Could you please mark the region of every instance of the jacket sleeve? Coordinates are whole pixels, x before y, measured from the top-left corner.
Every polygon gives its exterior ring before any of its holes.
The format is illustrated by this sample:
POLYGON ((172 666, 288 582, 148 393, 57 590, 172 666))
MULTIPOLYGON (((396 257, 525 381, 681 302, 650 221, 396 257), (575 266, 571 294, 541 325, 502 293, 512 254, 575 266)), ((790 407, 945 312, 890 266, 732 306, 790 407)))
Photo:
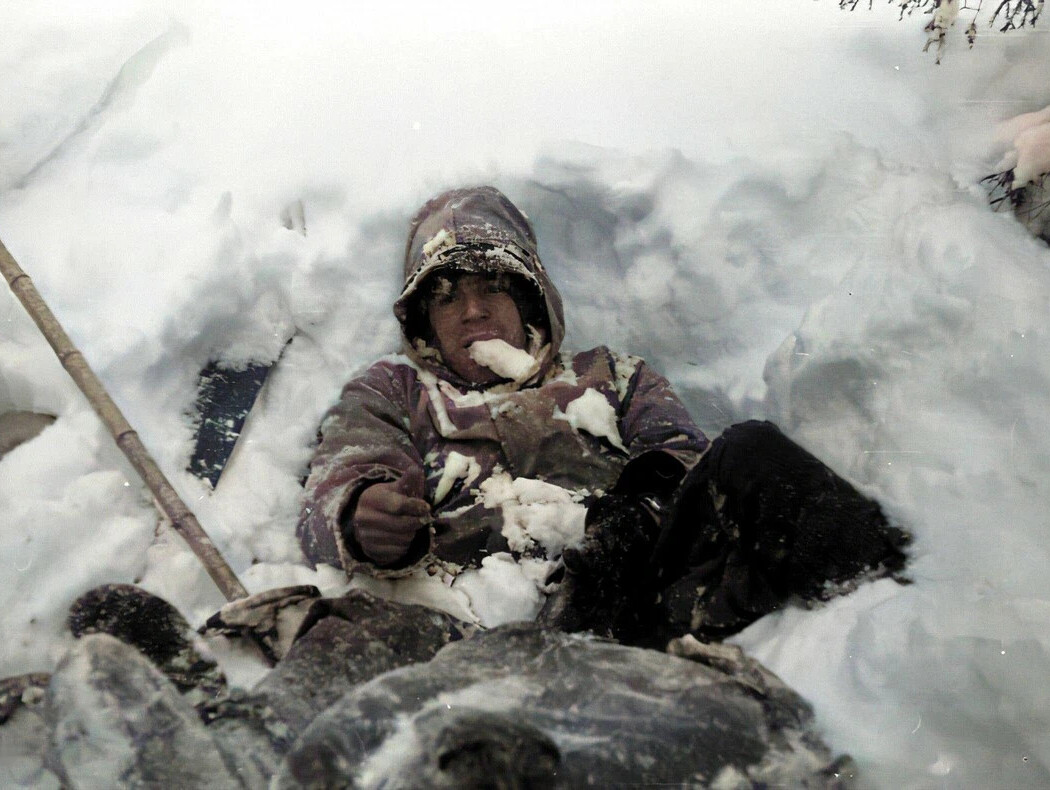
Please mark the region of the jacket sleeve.
POLYGON ((633 358, 628 360, 618 359, 615 364, 618 376, 625 376, 624 365, 635 364, 621 405, 619 417, 621 438, 629 453, 629 461, 613 490, 619 493, 652 493, 666 498, 673 492, 687 471, 694 466, 709 445, 708 439, 694 422, 666 379, 640 360, 633 358))
MULTIPOLYGON (((372 483, 397 480, 412 467, 422 468, 422 460, 409 434, 410 417, 404 376, 398 376, 391 363, 379 362, 344 387, 339 401, 324 417, 320 430, 321 440, 310 465, 310 472, 305 485, 304 503, 296 530, 304 554, 311 563, 328 563, 350 571, 357 565, 369 562, 352 539, 348 540, 341 529, 362 490, 372 483)), ((411 496, 425 496, 421 486, 419 491, 405 492, 411 496)))

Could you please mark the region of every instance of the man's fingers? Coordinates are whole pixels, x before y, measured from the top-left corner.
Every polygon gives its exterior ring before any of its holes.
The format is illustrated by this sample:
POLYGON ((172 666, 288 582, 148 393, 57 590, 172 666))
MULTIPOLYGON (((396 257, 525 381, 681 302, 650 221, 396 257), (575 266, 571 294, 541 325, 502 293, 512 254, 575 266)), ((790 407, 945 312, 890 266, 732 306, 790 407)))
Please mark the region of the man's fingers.
POLYGON ((394 490, 388 490, 383 492, 381 501, 385 512, 395 515, 422 517, 430 516, 430 506, 425 500, 413 497, 406 496, 394 490))
POLYGON ((399 540, 404 540, 406 545, 417 531, 423 527, 422 518, 415 516, 394 515, 383 513, 375 513, 373 514, 363 514, 354 520, 359 534, 366 531, 370 534, 395 536, 399 540))
POLYGON ((405 554, 408 547, 404 546, 378 542, 367 544, 361 540, 361 545, 368 557, 377 562, 384 564, 391 563, 402 558, 405 554))
POLYGON ((409 516, 387 516, 372 522, 358 520, 355 524, 355 533, 358 541, 368 556, 379 562, 391 562, 404 556, 421 527, 420 519, 409 516))
POLYGON ((368 490, 373 494, 365 501, 365 495, 362 495, 362 503, 367 507, 388 514, 410 516, 420 518, 430 515, 430 509, 428 503, 424 500, 406 496, 388 487, 375 486, 368 490))
POLYGON ((431 514, 431 510, 429 504, 425 500, 413 498, 405 497, 399 508, 398 513, 428 520, 431 514))
POLYGON ((398 490, 396 481, 369 486, 359 497, 353 518, 355 536, 367 555, 380 562, 392 562, 404 556, 416 535, 430 519, 430 507, 425 500, 405 495, 398 490))
POLYGON ((401 529, 392 528, 390 524, 379 526, 360 524, 357 528, 358 540, 372 548, 381 548, 389 550, 397 550, 402 553, 407 549, 419 528, 419 524, 404 524, 401 529))

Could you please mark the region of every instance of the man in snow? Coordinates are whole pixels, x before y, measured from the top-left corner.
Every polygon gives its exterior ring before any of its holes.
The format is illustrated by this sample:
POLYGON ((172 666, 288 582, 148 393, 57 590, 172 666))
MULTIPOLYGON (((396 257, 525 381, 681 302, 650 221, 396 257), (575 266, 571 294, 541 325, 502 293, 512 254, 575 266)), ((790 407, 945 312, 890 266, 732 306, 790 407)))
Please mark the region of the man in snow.
POLYGON ((563 553, 567 577, 541 617, 564 628, 601 630, 634 641, 652 641, 689 631, 706 636, 727 634, 780 605, 792 595, 812 596, 867 569, 899 570, 905 536, 888 525, 877 507, 768 423, 751 422, 731 428, 711 446, 664 379, 642 361, 601 347, 577 354, 561 352, 564 324, 561 299, 539 259, 535 235, 527 218, 496 188, 479 187, 446 191, 427 202, 412 221, 404 256, 404 287, 393 308, 403 330, 404 354, 379 361, 344 387, 340 401, 324 418, 297 533, 307 558, 371 575, 397 578, 425 568, 455 574, 493 554, 510 551, 501 513, 479 501, 477 487, 497 474, 540 480, 587 494, 588 511, 585 541, 563 553))
POLYGON ((861 574, 899 570, 905 535, 887 524, 878 507, 766 422, 735 424, 709 444, 665 381, 641 360, 598 348, 574 355, 561 352, 563 318, 560 297, 540 263, 532 230, 525 216, 494 188, 484 187, 443 193, 426 204, 412 223, 405 258, 405 286, 394 308, 404 330, 405 354, 381 360, 345 387, 339 402, 324 419, 298 532, 308 558, 377 576, 405 576, 436 568, 459 580, 489 555, 535 560, 506 528, 502 514, 475 493, 501 475, 578 491, 587 506, 585 527, 572 546, 537 548, 551 574, 540 581, 553 591, 537 618, 550 629, 521 624, 495 629, 442 650, 472 632, 471 625, 426 607, 389 601, 359 589, 333 599, 253 596, 226 607, 206 624, 220 632, 280 637, 278 608, 301 604, 294 642, 274 669, 248 692, 231 692, 214 661, 201 654, 185 620, 167 603, 131 585, 105 585, 81 597, 72 607, 69 628, 79 639, 49 681, 33 675, 0 684, 0 723, 46 683, 47 714, 23 708, 16 723, 65 785, 227 787, 344 785, 367 766, 387 778, 428 771, 428 786, 476 786, 502 776, 508 786, 551 786, 564 775, 589 785, 622 778, 673 783, 750 764, 776 767, 775 780, 802 785, 792 766, 816 777, 831 777, 830 752, 798 726, 810 716, 803 703, 780 690, 773 706, 754 704, 755 667, 687 639, 671 644, 696 653, 699 670, 661 653, 566 637, 561 631, 593 630, 629 643, 664 648, 673 636, 722 637, 790 599, 825 597, 861 574), (470 693, 448 703, 467 683, 490 695, 494 679, 528 671, 540 674, 551 694, 504 698, 505 710, 474 707, 470 693), (637 715, 669 724, 670 730, 633 727, 637 715), (693 726, 707 720, 737 722, 730 731, 693 726), (368 761, 394 742, 399 760, 368 761), (576 729, 600 733, 581 748, 576 729), (598 674, 592 687, 579 686, 579 673, 598 674), (554 735, 572 742, 563 755, 554 735), (397 730, 411 719, 411 740, 397 730), (420 752, 406 761, 409 740, 420 752))

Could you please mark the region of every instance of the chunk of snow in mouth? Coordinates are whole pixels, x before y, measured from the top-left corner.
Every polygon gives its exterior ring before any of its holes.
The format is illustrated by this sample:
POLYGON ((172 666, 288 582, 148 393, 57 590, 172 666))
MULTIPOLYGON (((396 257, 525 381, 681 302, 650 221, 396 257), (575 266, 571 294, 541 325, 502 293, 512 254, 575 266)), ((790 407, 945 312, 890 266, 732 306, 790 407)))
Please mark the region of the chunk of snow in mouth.
POLYGON ((525 478, 512 478, 504 471, 484 481, 480 487, 479 501, 487 508, 500 509, 503 519, 502 533, 513 552, 533 553, 539 546, 550 560, 559 557, 566 547, 578 545, 583 540, 586 508, 581 501, 583 495, 540 480, 525 478))
POLYGON ((499 338, 474 342, 467 350, 472 360, 500 376, 518 382, 524 382, 537 372, 539 364, 534 357, 524 350, 516 348, 499 338))
POLYGON ((614 447, 626 453, 617 425, 616 412, 603 395, 594 389, 587 389, 583 394, 569 403, 564 412, 556 408, 553 415, 554 419, 566 421, 576 431, 584 431, 597 438, 605 438, 614 447))

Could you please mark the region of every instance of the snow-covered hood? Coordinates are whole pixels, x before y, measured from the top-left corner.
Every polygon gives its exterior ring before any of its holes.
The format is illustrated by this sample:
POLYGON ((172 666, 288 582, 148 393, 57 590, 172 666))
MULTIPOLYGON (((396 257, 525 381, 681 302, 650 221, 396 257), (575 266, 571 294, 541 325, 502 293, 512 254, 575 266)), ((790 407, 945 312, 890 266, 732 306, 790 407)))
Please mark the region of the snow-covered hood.
POLYGON ((402 328, 406 353, 419 364, 446 379, 457 381, 458 377, 442 362, 436 349, 421 345, 420 331, 416 325, 422 316, 418 303, 419 287, 432 275, 441 270, 456 270, 474 273, 503 272, 520 276, 534 288, 547 326, 540 327, 547 335, 543 348, 534 350, 541 366, 530 382, 542 379, 557 357, 564 335, 564 319, 561 297, 540 262, 535 235, 528 218, 500 191, 489 185, 451 190, 434 197, 421 208, 411 223, 404 258, 404 287, 393 308, 402 328))

